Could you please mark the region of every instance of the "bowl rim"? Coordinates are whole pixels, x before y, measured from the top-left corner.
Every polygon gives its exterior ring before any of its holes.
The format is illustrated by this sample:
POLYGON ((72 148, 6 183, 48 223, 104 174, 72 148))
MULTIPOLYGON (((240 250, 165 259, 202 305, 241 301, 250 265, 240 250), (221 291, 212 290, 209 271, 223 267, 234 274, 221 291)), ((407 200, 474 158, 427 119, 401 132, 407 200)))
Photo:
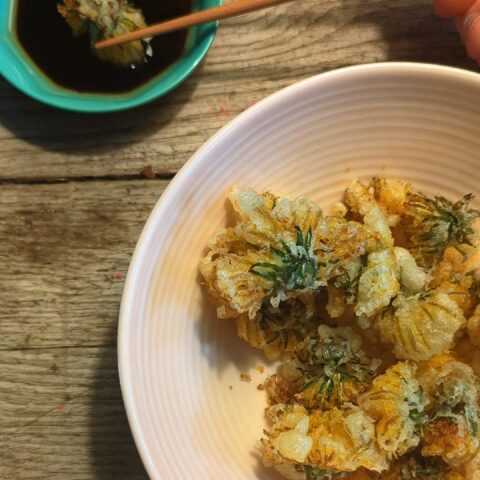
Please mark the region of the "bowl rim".
POLYGON ((195 169, 200 168, 203 162, 208 161, 209 152, 228 136, 232 136, 246 124, 254 121, 256 116, 274 106, 279 100, 294 96, 309 87, 316 86, 335 78, 378 75, 383 73, 414 74, 430 74, 433 80, 440 77, 474 82, 480 91, 480 74, 459 68, 425 63, 405 62, 383 62, 379 63, 365 64, 346 67, 322 73, 297 82, 266 97, 237 116, 220 129, 195 152, 170 182, 153 208, 142 230, 131 258, 123 290, 119 314, 117 344, 117 358, 120 384, 124 403, 130 428, 138 451, 149 476, 153 479, 157 470, 153 461, 138 418, 132 393, 133 389, 130 383, 129 341, 130 313, 134 297, 136 279, 143 262, 143 257, 147 246, 160 217, 171 208, 174 195, 177 188, 191 176, 195 174, 195 169))
MULTIPOLYGON (((53 83, 33 62, 20 44, 15 33, 11 37, 7 37, 8 30, 0 30, 0 75, 14 87, 29 97, 46 105, 64 110, 90 114, 115 112, 135 108, 150 102, 165 95, 180 85, 193 73, 203 60, 211 47, 216 36, 219 22, 213 22, 190 29, 188 37, 192 36, 194 41, 187 39, 185 49, 179 58, 165 70, 144 84, 128 92, 116 94, 90 93, 85 94, 64 88, 53 83), (23 80, 19 70, 26 72, 31 78, 27 81, 23 80), (47 91, 42 87, 47 85, 47 91)), ((3 16, 7 23, 12 23, 15 7, 14 0, 5 2, 0 8, 0 20, 3 16)), ((208 4, 207 8, 221 5, 224 0, 199 0, 208 4)))

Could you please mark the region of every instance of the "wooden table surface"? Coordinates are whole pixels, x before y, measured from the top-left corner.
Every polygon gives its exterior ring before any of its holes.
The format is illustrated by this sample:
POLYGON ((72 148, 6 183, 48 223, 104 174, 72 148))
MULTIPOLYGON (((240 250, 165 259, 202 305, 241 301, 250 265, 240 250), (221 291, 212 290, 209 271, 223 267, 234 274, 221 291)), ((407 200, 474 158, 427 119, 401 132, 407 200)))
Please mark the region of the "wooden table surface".
POLYGON ((436 19, 429 0, 301 0, 292 4, 224 21, 206 61, 182 86, 164 98, 127 114, 88 116, 59 111, 34 103, 0 79, 0 479, 133 479, 147 478, 129 431, 117 378, 116 349, 117 316, 125 276, 134 246, 151 209, 179 168, 212 134, 243 110, 279 89, 315 74, 348 65, 384 61, 420 61, 473 69, 477 66, 468 60, 450 23, 436 19), (157 178, 147 179, 141 171, 150 164, 157 178))

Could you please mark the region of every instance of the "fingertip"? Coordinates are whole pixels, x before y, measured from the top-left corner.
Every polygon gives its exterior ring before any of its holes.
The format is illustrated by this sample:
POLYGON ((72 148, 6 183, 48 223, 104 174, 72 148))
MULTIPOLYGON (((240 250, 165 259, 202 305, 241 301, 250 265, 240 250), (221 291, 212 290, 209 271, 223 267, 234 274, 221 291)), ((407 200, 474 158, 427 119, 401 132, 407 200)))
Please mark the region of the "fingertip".
POLYGON ((480 60, 480 14, 474 21, 470 27, 465 42, 468 54, 472 58, 478 61, 480 60))
POLYGON ((476 0, 434 0, 434 8, 437 14, 445 18, 453 18, 464 15, 467 10, 474 4, 476 0))

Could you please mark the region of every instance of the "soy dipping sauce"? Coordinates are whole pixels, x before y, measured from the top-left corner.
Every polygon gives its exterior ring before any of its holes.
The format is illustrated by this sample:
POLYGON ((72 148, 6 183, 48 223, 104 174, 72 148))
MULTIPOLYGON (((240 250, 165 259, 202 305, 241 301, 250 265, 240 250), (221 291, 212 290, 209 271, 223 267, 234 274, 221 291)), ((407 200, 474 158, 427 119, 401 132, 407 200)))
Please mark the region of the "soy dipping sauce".
MULTIPOLYGON (((147 82, 174 63, 184 51, 187 31, 174 32, 153 38, 151 42, 153 56, 145 63, 132 68, 124 68, 98 60, 92 53, 88 34, 75 38, 65 20, 57 11, 57 4, 61 0, 17 0, 16 31, 18 39, 23 48, 43 73, 59 86, 84 93, 124 93, 136 88, 147 82)), ((144 15, 147 25, 187 14, 191 11, 191 0, 134 0, 130 4, 141 9, 144 15)))

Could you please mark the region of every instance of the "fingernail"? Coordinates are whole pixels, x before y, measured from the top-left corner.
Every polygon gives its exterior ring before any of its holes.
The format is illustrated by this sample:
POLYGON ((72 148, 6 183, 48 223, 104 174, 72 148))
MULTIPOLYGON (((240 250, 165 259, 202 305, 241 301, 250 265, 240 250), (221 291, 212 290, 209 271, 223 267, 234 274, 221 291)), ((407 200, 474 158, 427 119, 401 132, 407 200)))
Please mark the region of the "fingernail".
POLYGON ((466 16, 463 22, 463 27, 461 32, 463 41, 466 42, 468 39, 476 23, 480 20, 480 16, 479 12, 475 11, 472 11, 466 16))

